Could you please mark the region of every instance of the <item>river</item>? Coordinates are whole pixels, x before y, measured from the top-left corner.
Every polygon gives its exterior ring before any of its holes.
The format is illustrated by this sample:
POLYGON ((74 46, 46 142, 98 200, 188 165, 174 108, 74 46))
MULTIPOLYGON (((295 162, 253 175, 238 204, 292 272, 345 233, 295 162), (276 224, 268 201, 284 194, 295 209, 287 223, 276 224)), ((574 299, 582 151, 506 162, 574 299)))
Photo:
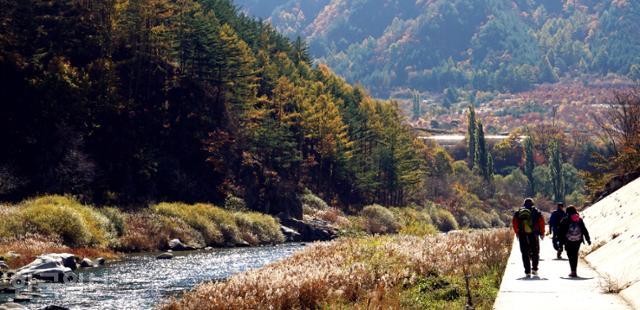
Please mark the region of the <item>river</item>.
MULTIPOLYGON (((46 306, 53 305, 76 309, 150 309, 172 296, 177 296, 203 282, 225 279, 234 274, 266 265, 290 256, 305 246, 301 244, 292 243, 273 246, 223 249, 178 253, 172 260, 157 260, 153 254, 127 255, 121 260, 108 263, 103 267, 78 272, 80 282, 70 284, 39 284, 36 292, 41 295, 24 305, 31 309, 40 309, 46 306)), ((12 296, 11 295, 0 295, 0 304, 12 296)))

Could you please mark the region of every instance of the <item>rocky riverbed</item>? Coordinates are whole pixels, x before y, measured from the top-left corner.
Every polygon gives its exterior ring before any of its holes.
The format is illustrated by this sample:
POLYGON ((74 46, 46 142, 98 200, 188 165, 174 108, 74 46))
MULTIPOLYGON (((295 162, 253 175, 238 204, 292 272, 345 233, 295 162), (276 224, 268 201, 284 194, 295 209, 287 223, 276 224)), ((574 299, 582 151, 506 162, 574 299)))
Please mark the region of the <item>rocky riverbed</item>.
MULTIPOLYGON (((108 262, 102 266, 97 262, 83 262, 93 267, 76 269, 77 280, 70 283, 51 283, 39 281, 30 287, 27 293, 6 293, 0 294, 0 304, 12 301, 16 296, 27 297, 31 301, 20 303, 28 309, 40 309, 53 305, 71 309, 150 309, 172 296, 177 296, 202 282, 220 280, 247 270, 258 268, 291 255, 305 246, 300 243, 288 243, 275 246, 217 249, 194 251, 172 252, 173 258, 166 260, 157 260, 158 253, 125 256, 120 261, 108 262)), ((68 272, 69 266, 45 261, 46 266, 61 272, 68 272)))

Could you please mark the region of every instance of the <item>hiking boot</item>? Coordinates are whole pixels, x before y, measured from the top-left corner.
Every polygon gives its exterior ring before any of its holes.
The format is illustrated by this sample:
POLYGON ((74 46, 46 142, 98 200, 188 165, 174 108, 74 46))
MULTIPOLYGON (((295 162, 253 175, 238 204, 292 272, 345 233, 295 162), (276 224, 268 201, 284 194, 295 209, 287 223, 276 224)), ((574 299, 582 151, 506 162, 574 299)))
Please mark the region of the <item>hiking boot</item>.
POLYGON ((533 270, 532 273, 533 276, 538 276, 538 271, 537 270, 533 270))
POLYGON ((558 251, 557 254, 557 259, 562 259, 562 254, 561 256, 562 252, 560 251, 558 251))
POLYGON ((577 278, 578 277, 577 273, 573 272, 569 274, 569 277, 573 278, 577 278))
POLYGON ((526 273, 526 278, 530 278, 531 277, 531 273, 526 273))

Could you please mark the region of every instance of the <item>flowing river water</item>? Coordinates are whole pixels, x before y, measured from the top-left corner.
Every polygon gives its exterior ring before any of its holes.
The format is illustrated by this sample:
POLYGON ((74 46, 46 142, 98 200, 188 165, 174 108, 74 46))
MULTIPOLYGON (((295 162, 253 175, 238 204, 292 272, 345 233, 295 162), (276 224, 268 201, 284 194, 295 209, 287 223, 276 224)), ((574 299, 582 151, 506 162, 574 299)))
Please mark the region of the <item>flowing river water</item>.
MULTIPOLYGON (((72 309, 151 309, 173 296, 177 296, 193 288, 200 283, 225 279, 234 274, 260 267, 293 255, 297 251, 303 248, 304 244, 290 243, 274 246, 223 249, 178 253, 170 260, 156 260, 155 255, 145 254, 125 256, 122 260, 108 263, 103 267, 78 271, 80 282, 68 284, 39 284, 35 292, 41 296, 34 297, 32 301, 24 305, 30 309, 40 309, 50 305, 60 306, 72 309)), ((5 294, 0 296, 0 304, 13 296, 5 294)))

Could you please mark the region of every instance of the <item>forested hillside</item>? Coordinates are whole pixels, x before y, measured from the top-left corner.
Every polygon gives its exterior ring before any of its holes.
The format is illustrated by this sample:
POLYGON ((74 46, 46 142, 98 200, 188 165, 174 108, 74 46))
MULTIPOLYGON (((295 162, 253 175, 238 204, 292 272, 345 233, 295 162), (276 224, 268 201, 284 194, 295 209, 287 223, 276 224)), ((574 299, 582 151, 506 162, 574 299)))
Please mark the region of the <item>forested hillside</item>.
POLYGON ((0 0, 0 96, 3 110, 0 116, 0 201, 14 201, 44 193, 73 194, 85 201, 111 205, 127 205, 158 201, 208 201, 219 203, 234 196, 244 198, 252 210, 301 217, 302 209, 299 197, 306 187, 337 204, 358 205, 376 202, 392 205, 406 204, 422 186, 427 172, 426 150, 410 133, 393 103, 373 100, 361 89, 350 86, 324 66, 312 67, 306 45, 299 41, 293 43, 267 25, 239 14, 233 4, 228 0, 52 1, 38 0, 22 1, 0 0))
POLYGON ((308 39, 312 55, 317 57, 350 82, 360 82, 377 96, 387 97, 396 88, 410 88, 422 91, 443 91, 447 88, 472 88, 477 90, 520 91, 530 89, 535 83, 554 82, 565 76, 620 74, 636 79, 640 78, 640 31, 640 2, 627 0, 594 1, 590 0, 451 0, 403 1, 355 0, 273 1, 235 0, 238 4, 250 13, 266 19, 278 29, 293 38, 298 35, 308 39))

